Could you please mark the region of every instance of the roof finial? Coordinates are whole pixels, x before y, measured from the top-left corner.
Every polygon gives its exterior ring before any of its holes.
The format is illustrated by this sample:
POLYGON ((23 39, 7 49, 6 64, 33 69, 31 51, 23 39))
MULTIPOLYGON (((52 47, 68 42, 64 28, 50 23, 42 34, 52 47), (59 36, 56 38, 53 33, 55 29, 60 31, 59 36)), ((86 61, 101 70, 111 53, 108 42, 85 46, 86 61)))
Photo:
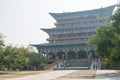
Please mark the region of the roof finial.
POLYGON ((101 9, 102 7, 103 9, 102 4, 101 0, 100 1, 101 5, 100 3, 101 7, 101 9))

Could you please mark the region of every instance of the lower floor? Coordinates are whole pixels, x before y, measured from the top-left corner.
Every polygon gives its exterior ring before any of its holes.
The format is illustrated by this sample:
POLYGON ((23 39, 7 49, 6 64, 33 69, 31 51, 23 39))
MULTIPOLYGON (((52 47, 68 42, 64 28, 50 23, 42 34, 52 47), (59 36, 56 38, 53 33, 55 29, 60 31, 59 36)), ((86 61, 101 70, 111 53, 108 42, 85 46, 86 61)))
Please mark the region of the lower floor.
POLYGON ((79 51, 77 52, 71 51, 67 52, 60 52, 54 53, 56 52, 44 53, 43 51, 43 55, 46 56, 47 59, 49 60, 62 59, 78 59, 87 58, 88 53, 85 51, 79 51))
POLYGON ((41 45, 34 46, 37 48, 38 52, 43 54, 45 58, 49 61, 52 61, 60 59, 66 59, 64 60, 73 59, 79 59, 90 58, 90 56, 94 57, 94 50, 92 46, 88 46, 85 44, 75 44, 73 45, 53 45, 39 46, 41 45))
POLYGON ((93 56, 94 58, 94 51, 92 51, 92 50, 88 52, 83 50, 84 51, 80 50, 82 51, 76 51, 78 52, 73 51, 63 52, 59 52, 55 53, 55 52, 46 53, 44 52, 42 53, 46 60, 51 61, 51 62, 54 61, 61 59, 67 60, 74 59, 88 59, 89 57, 90 63, 93 56))

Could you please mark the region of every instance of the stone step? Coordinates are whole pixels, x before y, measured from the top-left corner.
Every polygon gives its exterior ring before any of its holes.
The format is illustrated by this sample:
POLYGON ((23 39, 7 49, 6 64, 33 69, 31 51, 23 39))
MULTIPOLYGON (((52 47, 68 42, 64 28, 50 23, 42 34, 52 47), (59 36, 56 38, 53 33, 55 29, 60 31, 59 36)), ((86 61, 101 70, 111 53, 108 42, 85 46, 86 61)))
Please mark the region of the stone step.
POLYGON ((89 67, 62 67, 60 68, 54 68, 54 70, 89 70, 89 67))
POLYGON ((65 61, 64 66, 63 66, 59 68, 54 70, 88 70, 89 68, 89 64, 87 59, 71 59, 73 60, 65 61))

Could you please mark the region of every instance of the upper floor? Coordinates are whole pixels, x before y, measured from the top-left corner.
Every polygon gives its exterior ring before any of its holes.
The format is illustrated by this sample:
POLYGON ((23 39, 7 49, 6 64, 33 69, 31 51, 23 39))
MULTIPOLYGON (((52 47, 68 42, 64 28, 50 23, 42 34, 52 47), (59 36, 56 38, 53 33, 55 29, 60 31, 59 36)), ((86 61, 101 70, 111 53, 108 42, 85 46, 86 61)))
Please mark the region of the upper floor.
POLYGON ((74 19, 72 20, 77 19, 82 19, 91 17, 95 17, 100 16, 98 17, 104 16, 108 16, 106 15, 112 14, 113 10, 115 6, 116 5, 111 5, 113 6, 104 7, 106 8, 101 8, 90 10, 83 11, 71 12, 57 13, 49 13, 57 22, 62 21, 71 20, 74 19))

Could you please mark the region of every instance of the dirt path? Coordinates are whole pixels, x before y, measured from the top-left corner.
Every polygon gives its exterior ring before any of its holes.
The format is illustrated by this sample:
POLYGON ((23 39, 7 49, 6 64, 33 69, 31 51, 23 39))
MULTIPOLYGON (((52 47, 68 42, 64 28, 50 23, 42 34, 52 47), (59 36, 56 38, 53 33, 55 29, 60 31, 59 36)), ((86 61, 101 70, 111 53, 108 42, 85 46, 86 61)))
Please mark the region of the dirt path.
POLYGON ((24 77, 25 76, 38 74, 45 73, 49 71, 22 71, 20 72, 1 72, 0 75, 0 80, 3 80, 13 78, 24 77))

